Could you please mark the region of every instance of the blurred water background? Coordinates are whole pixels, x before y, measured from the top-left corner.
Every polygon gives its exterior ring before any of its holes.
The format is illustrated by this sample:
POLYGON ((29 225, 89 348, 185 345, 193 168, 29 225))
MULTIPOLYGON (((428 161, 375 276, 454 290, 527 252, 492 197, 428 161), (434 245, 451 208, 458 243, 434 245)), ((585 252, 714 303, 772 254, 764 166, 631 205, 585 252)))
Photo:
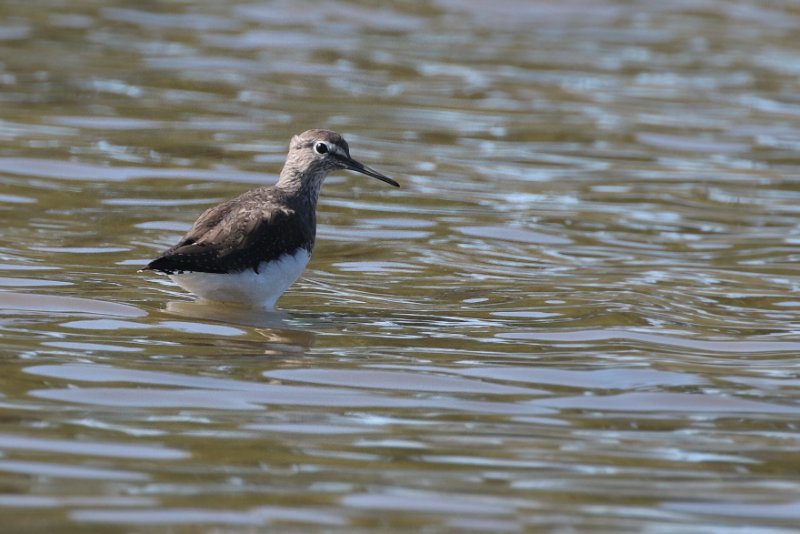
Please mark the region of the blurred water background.
POLYGON ((444 532, 598 531, 615 532, 791 532, 800 524, 800 89, 800 4, 787 0, 589 0, 230 1, 4 0, 0 5, 0 513, 4 532, 444 532), (345 133, 354 157, 401 181, 400 191, 359 175, 340 173, 329 178, 323 191, 317 249, 305 277, 281 300, 279 314, 254 314, 197 302, 167 280, 136 270, 179 237, 204 208, 278 176, 290 136, 313 126, 345 133))

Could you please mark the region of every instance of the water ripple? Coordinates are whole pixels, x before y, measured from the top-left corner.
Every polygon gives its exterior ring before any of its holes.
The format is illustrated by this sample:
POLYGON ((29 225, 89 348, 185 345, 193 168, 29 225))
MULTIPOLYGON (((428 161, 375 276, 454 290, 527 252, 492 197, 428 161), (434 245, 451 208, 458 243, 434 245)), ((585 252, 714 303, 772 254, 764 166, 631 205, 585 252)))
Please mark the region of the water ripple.
POLYGON ((0 405, 3 527, 9 531, 73 532, 77 527, 373 531, 675 531, 793 532, 800 487, 792 471, 798 446, 798 315, 799 168, 797 9, 789 2, 681 2, 437 0, 431 3, 197 2, 0 2, 0 87, 0 209, 4 216, 0 249, 0 405), (399 180, 397 191, 343 171, 328 178, 320 198, 318 239, 307 274, 280 300, 281 312, 262 313, 196 301, 165 278, 135 271, 178 238, 206 207, 277 179, 291 136, 311 126, 343 131, 355 157, 399 180))

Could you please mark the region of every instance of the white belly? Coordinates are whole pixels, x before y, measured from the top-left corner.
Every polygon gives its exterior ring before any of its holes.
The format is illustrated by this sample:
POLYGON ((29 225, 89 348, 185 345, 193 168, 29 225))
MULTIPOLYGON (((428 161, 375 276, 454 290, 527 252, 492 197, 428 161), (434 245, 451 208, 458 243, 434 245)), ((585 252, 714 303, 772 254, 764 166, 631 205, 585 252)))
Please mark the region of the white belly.
POLYGON ((285 254, 276 260, 259 264, 258 273, 251 269, 236 273, 222 274, 215 273, 189 272, 169 275, 172 280, 186 290, 202 298, 215 301, 234 303, 257 308, 272 309, 280 296, 296 281, 306 268, 310 258, 309 251, 300 248, 294 255, 285 254))

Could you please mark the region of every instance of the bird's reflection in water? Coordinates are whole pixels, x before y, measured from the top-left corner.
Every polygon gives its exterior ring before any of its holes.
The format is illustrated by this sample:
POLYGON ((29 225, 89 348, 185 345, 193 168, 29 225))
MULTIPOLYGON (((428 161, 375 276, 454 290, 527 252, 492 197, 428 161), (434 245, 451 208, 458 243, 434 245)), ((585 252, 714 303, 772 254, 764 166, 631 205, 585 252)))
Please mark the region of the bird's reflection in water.
POLYGON ((254 332, 265 338, 268 344, 263 352, 268 355, 284 355, 299 356, 312 346, 314 339, 314 333, 304 329, 302 324, 295 320, 286 312, 278 310, 268 311, 235 306, 206 300, 167 302, 165 312, 183 317, 230 325, 234 325, 254 327, 254 332))

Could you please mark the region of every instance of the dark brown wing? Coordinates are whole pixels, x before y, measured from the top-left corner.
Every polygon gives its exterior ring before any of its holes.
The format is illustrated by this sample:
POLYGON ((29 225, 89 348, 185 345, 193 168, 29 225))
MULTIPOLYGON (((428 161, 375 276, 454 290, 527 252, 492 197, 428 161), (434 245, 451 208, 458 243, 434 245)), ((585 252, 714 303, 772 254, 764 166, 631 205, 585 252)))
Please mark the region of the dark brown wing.
POLYGON ((205 211, 182 240, 149 264, 147 268, 171 274, 184 271, 218 273, 239 272, 248 269, 257 270, 260 262, 273 260, 286 253, 293 253, 301 247, 310 251, 314 240, 313 227, 303 223, 295 211, 287 208, 280 209, 273 204, 258 202, 246 202, 236 199, 205 211))

